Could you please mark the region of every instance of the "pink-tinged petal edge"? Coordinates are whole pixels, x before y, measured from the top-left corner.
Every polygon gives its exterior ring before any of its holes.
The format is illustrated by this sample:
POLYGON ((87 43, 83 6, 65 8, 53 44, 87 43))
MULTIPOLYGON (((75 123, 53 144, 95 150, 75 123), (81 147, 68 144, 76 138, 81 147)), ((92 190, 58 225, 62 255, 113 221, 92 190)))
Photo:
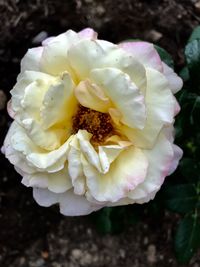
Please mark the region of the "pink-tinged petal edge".
POLYGON ((173 144, 174 155, 168 170, 168 174, 166 175, 171 175, 176 169, 179 163, 179 162, 183 155, 183 153, 182 149, 177 146, 178 145, 173 144))
POLYGON ((84 29, 78 33, 81 38, 88 38, 95 39, 96 41, 97 37, 97 33, 92 29, 90 28, 86 28, 84 29))
POLYGON ((153 44, 146 42, 135 41, 131 42, 123 42, 118 45, 127 52, 133 55, 136 59, 147 67, 150 67, 155 69, 161 72, 163 72, 163 67, 162 62, 158 53, 154 47, 153 44))
POLYGON ((9 100, 7 104, 7 111, 9 115, 13 120, 15 116, 15 113, 12 108, 11 104, 11 100, 9 100))

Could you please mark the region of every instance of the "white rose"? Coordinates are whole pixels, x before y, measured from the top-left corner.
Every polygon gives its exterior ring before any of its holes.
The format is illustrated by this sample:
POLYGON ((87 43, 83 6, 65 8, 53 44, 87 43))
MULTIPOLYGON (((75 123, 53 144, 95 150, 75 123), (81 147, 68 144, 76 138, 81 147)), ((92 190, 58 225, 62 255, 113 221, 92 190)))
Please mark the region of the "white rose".
POLYGON ((174 138, 174 117, 179 110, 179 106, 173 94, 182 88, 182 80, 165 64, 161 60, 153 45, 145 42, 130 42, 117 45, 97 39, 97 34, 91 29, 86 29, 78 33, 70 30, 56 37, 50 38, 44 41, 41 47, 30 49, 22 60, 21 65, 21 72, 17 78, 17 82, 11 92, 12 97, 7 109, 14 120, 6 137, 3 148, 5 155, 23 177, 22 183, 29 187, 33 187, 33 195, 38 204, 45 206, 49 206, 56 203, 60 204, 60 212, 65 215, 84 215, 103 207, 146 202, 153 198, 162 185, 165 177, 174 171, 182 154, 180 148, 173 144, 174 138))

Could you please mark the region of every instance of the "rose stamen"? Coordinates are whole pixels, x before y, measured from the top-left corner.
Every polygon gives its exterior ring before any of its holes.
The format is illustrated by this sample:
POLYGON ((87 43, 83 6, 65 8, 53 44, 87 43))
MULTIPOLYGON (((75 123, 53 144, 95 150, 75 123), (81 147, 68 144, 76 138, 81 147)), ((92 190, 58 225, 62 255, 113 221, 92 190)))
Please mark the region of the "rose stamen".
POLYGON ((109 114, 96 111, 79 105, 77 112, 73 117, 72 119, 73 123, 72 122, 73 132, 77 133, 79 129, 86 130, 93 135, 91 139, 92 143, 103 143, 107 137, 108 137, 114 134, 114 129, 112 124, 112 120, 109 114))

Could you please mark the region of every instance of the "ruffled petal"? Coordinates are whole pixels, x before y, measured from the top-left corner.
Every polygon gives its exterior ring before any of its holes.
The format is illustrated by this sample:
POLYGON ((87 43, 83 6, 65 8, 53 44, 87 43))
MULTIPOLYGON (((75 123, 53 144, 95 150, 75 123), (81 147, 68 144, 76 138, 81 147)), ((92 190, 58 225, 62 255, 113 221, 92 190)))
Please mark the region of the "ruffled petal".
POLYGON ((104 68, 102 69, 96 69, 92 70, 90 74, 90 78, 100 87, 104 90, 105 94, 109 97, 115 107, 122 115, 121 121, 125 124, 132 128, 137 128, 142 129, 144 126, 146 118, 145 109, 144 98, 135 84, 133 83, 128 75, 117 69, 113 68, 104 68))
POLYGON ((177 93, 180 89, 181 91, 182 85, 183 87, 183 82, 181 78, 175 73, 173 69, 168 66, 168 65, 163 62, 162 61, 163 67, 163 72, 167 80, 168 80, 169 86, 173 94, 177 93))
POLYGON ((146 42, 140 42, 137 41, 133 42, 124 42, 118 45, 121 47, 127 52, 134 56, 134 57, 146 67, 149 67, 154 69, 160 72, 163 72, 163 67, 162 62, 159 55, 154 47, 154 45, 150 43, 146 42))
POLYGON ((42 57, 40 62, 40 66, 41 70, 49 74, 54 75, 58 75, 63 72, 67 71, 71 73, 74 71, 70 68, 67 55, 68 51, 69 48, 74 45, 81 40, 81 39, 77 33, 71 30, 70 30, 65 33, 61 34, 56 37, 51 39, 51 40, 45 42, 45 45, 42 53, 42 57))
POLYGON ((112 107, 112 105, 109 99, 105 94, 101 88, 94 83, 88 80, 87 80, 80 82, 76 88, 75 87, 75 92, 74 92, 77 99, 82 106, 101 112, 105 113, 106 112, 112 107))
POLYGON ((155 145, 151 150, 143 150, 143 152, 147 158, 147 159, 149 163, 149 167, 144 182, 139 185, 135 189, 128 193, 128 197, 133 200, 134 203, 143 203, 147 202, 154 197, 156 193, 160 188, 164 181, 164 179, 167 175, 171 166, 172 162, 174 158, 174 153, 171 142, 161 133, 159 136, 155 145))
POLYGON ((33 71, 40 71, 40 62, 43 50, 43 47, 37 47, 35 48, 29 49, 27 53, 25 55, 21 61, 21 73, 24 73, 22 72, 30 70, 33 71))
POLYGON ((86 28, 84 29, 78 33, 79 36, 84 39, 88 39, 87 38, 96 40, 97 39, 97 35, 98 35, 93 29, 89 28, 86 28))
POLYGON ((118 46, 108 42, 100 40, 82 40, 70 48, 68 52, 68 57, 71 66, 75 71, 78 78, 79 76, 79 80, 86 80, 88 77, 91 70, 95 68, 104 68, 108 67, 117 68, 129 75, 131 79, 144 94, 146 87, 146 77, 145 70, 144 66, 131 56, 122 49, 121 50, 118 46))
POLYGON ((126 196, 128 192, 132 190, 144 181, 147 172, 148 164, 147 159, 141 150, 137 148, 131 147, 120 153, 116 160, 112 164, 108 173, 102 175, 84 158, 83 164, 83 168, 86 179, 87 186, 91 195, 98 201, 107 201, 114 202, 126 196))
POLYGON ((174 117, 175 108, 176 104, 175 99, 169 88, 168 83, 164 75, 157 71, 149 68, 146 69, 147 77, 147 86, 145 102, 146 102, 147 118, 145 126, 143 130, 135 129, 131 129, 127 127, 123 126, 122 129, 123 133, 132 141, 134 145, 144 148, 151 148, 154 144, 156 140, 159 133, 164 125, 167 125, 173 123, 174 117))
POLYGON ((24 119, 21 123, 24 128, 25 129, 28 136, 32 141, 36 145, 42 149, 49 151, 59 148, 64 142, 67 138, 67 132, 63 129, 49 129, 45 130, 43 129, 41 124, 32 119, 24 119))
POLYGON ((71 128, 70 125, 70 121, 76 107, 77 103, 73 94, 73 82, 70 77, 68 73, 64 73, 61 80, 58 81, 58 82, 51 85, 48 90, 44 96, 42 103, 40 107, 42 123, 42 128, 47 129, 57 123, 64 121, 65 129, 66 133, 71 128))

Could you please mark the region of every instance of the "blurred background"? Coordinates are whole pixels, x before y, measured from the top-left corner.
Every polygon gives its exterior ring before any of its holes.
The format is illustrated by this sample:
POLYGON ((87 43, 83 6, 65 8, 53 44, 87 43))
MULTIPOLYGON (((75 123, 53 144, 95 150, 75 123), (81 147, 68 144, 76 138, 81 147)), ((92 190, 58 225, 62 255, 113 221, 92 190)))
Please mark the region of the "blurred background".
MULTIPOLYGON (((156 212, 157 207, 150 203, 146 212, 146 206, 130 208, 116 208, 115 211, 107 209, 91 216, 72 218, 59 215, 58 207, 42 208, 33 201, 31 189, 24 187, 20 182, 20 177, 6 159, 0 153, 0 266, 9 267, 77 267, 82 266, 101 267, 105 266, 116 267, 147 267, 151 266, 168 267, 187 266, 200 267, 200 254, 196 254, 186 266, 178 264, 174 255, 172 238, 179 216, 166 211, 156 212), (112 226, 111 221, 106 219, 111 216, 116 223, 112 226)), ((99 38, 117 43, 124 40, 136 38, 156 43, 166 49, 172 56, 175 62, 176 70, 180 70, 184 63, 183 50, 186 42, 194 27, 200 23, 200 1, 192 0, 82 0, 0 0, 0 145, 1 147, 11 121, 6 112, 6 102, 10 97, 9 92, 15 83, 20 67, 20 60, 29 48, 40 45, 41 40, 49 36, 56 35, 70 29, 78 31, 86 27, 93 27, 99 34, 99 38)))

